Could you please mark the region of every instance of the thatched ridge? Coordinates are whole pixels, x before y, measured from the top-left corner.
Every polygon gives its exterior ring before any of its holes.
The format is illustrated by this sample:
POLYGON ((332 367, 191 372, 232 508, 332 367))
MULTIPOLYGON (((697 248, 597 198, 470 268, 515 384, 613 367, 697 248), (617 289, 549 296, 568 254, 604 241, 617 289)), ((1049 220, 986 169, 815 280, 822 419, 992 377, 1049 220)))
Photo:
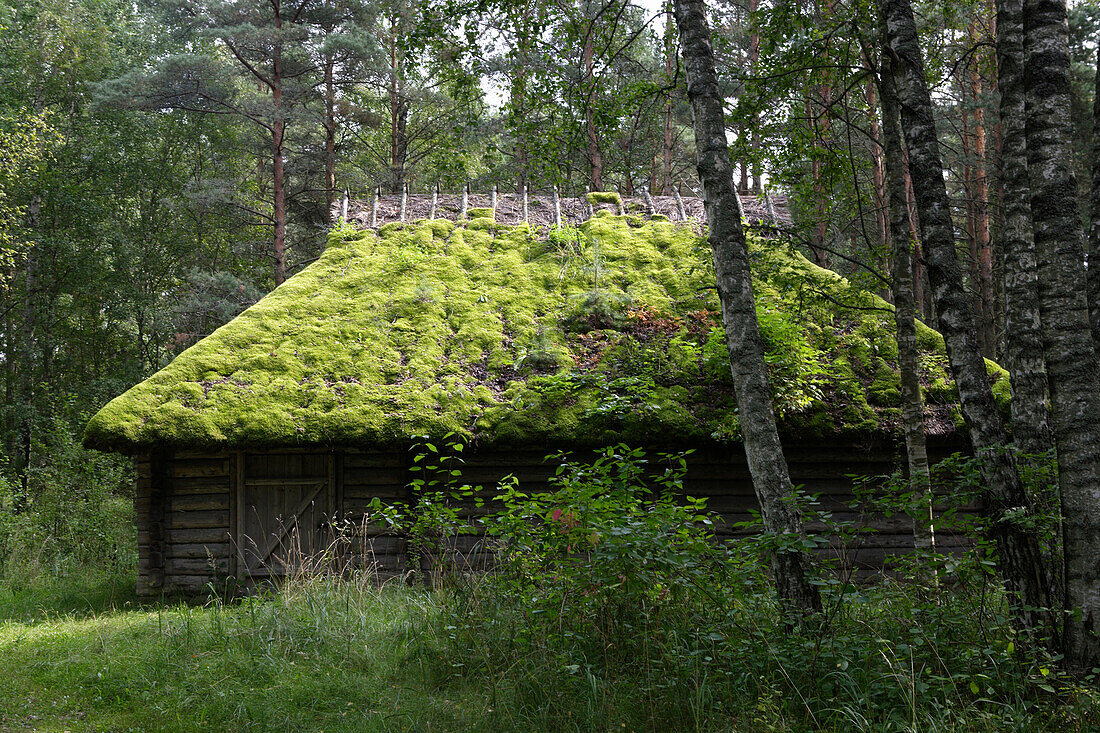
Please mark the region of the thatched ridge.
MULTIPOLYGON (((357 198, 349 202, 347 216, 349 222, 360 228, 371 228, 394 222, 411 222, 432 218, 456 220, 462 217, 462 194, 383 194, 377 197, 357 198), (402 199, 406 204, 402 219, 402 199)), ((706 223, 703 199, 693 196, 680 197, 659 195, 648 197, 618 197, 624 212, 646 216, 656 214, 674 222, 687 221, 698 228, 706 223)), ((786 196, 782 194, 742 195, 744 217, 749 226, 765 233, 775 228, 782 229, 792 226, 786 196)), ((618 213, 616 205, 592 203, 585 197, 559 197, 558 202, 562 224, 579 225, 589 218, 594 210, 605 209, 618 213)), ((542 193, 528 196, 526 222, 533 228, 554 226, 557 222, 553 195, 542 193)), ((501 193, 496 196, 495 221, 504 224, 524 224, 522 194, 501 193)), ((471 209, 491 209, 494 198, 491 193, 470 193, 467 198, 467 207, 471 209)))

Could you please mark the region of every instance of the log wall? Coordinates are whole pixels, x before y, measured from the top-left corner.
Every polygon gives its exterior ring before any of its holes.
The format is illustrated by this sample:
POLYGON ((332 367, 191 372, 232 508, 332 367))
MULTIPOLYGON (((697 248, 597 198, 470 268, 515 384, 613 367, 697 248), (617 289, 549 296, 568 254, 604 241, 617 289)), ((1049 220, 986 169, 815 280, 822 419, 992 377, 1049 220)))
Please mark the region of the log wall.
MULTIPOLYGON (((316 494, 325 507, 335 507, 324 546, 338 547, 343 568, 369 566, 385 577, 406 573, 409 560, 405 541, 376 526, 364 525, 363 516, 374 497, 387 501, 408 498, 411 462, 407 452, 306 451, 185 453, 136 456, 136 509, 139 549, 139 594, 174 592, 192 595, 223 586, 229 577, 247 583, 266 573, 253 573, 239 541, 249 525, 241 507, 261 502, 268 485, 274 497, 281 479, 293 484, 304 477, 328 482, 327 491, 316 494)), ((834 520, 851 521, 878 529, 857 547, 832 547, 850 567, 863 571, 881 568, 887 556, 911 548, 911 525, 907 517, 864 514, 849 507, 854 475, 876 476, 892 472, 900 459, 896 447, 790 446, 786 450, 793 481, 810 493, 819 495, 820 508, 832 512, 834 520)), ((707 448, 690 455, 684 493, 707 499, 707 508, 723 517, 716 534, 730 540, 744 533, 734 524, 749 520, 757 505, 742 448, 733 445, 729 449, 707 448)), ((556 468, 545 460, 549 449, 527 449, 466 455, 461 481, 492 488, 503 476, 514 475, 526 491, 543 489, 556 468)), ((476 538, 468 538, 456 550, 474 566, 484 566, 476 538)), ((963 545, 966 539, 937 531, 938 548, 949 550, 963 545)), ((963 447, 954 444, 931 449, 935 460, 963 447)))

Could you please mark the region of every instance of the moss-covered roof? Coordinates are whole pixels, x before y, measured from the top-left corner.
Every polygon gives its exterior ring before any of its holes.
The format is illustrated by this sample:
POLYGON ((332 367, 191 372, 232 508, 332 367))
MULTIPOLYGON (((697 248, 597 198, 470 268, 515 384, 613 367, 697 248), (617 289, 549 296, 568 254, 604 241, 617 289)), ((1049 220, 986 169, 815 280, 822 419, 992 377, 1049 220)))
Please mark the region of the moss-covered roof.
MULTIPOLYGON (((327 445, 396 444, 416 435, 457 434, 484 444, 554 443, 595 444, 615 440, 649 443, 738 439, 739 425, 721 330, 709 248, 693 230, 667 222, 604 212, 580 226, 537 236, 526 226, 502 226, 484 217, 457 224, 442 220, 386 225, 376 233, 343 228, 332 233, 324 255, 232 321, 178 356, 172 363, 105 406, 88 424, 85 441, 89 446, 130 452, 152 447, 322 444, 327 445)), ((752 245, 759 316, 782 430, 805 437, 897 433, 899 394, 891 316, 882 302, 775 242, 752 245)), ((919 335, 928 400, 930 426, 949 432, 953 397, 940 336, 922 325, 919 335)), ((997 391, 1007 393, 1007 378, 999 372, 997 391)))

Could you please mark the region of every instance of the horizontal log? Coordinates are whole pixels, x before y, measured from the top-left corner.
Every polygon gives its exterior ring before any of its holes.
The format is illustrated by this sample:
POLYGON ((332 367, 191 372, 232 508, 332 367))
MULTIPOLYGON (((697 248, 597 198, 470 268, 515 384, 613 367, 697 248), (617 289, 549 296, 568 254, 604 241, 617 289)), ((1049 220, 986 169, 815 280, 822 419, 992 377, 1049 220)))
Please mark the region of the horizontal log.
POLYGON ((354 485, 405 485, 416 474, 411 474, 403 467, 387 467, 383 468, 371 467, 350 467, 345 465, 342 474, 342 479, 345 486, 354 485))
POLYGON ((214 510, 228 511, 230 507, 230 497, 229 493, 203 494, 174 495, 171 499, 171 507, 173 512, 209 511, 214 510))
POLYGON ((229 460, 225 458, 210 458, 204 459, 174 460, 170 462, 169 473, 170 478, 185 478, 222 476, 229 477, 229 460))
POLYGON ((217 528, 211 527, 207 528, 169 529, 165 533, 165 541, 170 544, 185 544, 194 543, 198 544, 228 542, 230 541, 228 528, 224 527, 217 528))
POLYGON ((344 470, 366 468, 398 468, 402 469, 406 466, 408 458, 402 453, 391 452, 393 453, 348 453, 343 455, 343 464, 344 470))
POLYGON ((404 487, 352 487, 344 486, 344 504, 342 508, 345 512, 360 513, 364 512, 371 501, 375 497, 391 501, 395 499, 404 499, 408 494, 408 490, 404 487))
POLYGON ((229 525, 229 510, 202 511, 172 511, 169 518, 169 524, 174 529, 222 528, 228 531, 229 525))
POLYGON ((408 571, 408 558, 404 555, 379 555, 372 558, 353 558, 346 567, 350 571, 364 572, 368 574, 375 573, 391 575, 403 574, 408 571))
POLYGON ((180 575, 200 575, 205 573, 209 575, 228 572, 229 562, 227 557, 214 558, 212 563, 206 558, 170 558, 166 559, 164 568, 166 575, 173 577, 180 575))
POLYGON ((171 492, 181 494, 221 493, 230 491, 230 479, 227 475, 206 477, 173 478, 168 483, 171 492))
POLYGON ((288 486, 313 485, 320 483, 327 483, 328 479, 327 476, 321 476, 313 475, 311 476, 302 476, 266 478, 246 478, 244 482, 246 487, 269 488, 288 486))
POLYGON ((179 543, 166 545, 165 550, 166 556, 172 558, 204 558, 209 556, 218 557, 230 557, 233 549, 229 542, 213 542, 211 543, 179 543))
POLYGON ((184 450, 176 451, 173 455, 173 459, 199 459, 222 458, 227 459, 231 456, 231 451, 220 450, 214 451, 197 449, 195 450, 184 450))
POLYGON ((139 553, 138 564, 138 568, 139 574, 144 575, 157 570, 163 567, 164 557, 159 553, 151 554, 147 553, 143 554, 139 553))
POLYGON ((166 594, 180 593, 187 595, 197 595, 209 592, 212 581, 210 574, 200 574, 196 575, 186 574, 166 574, 163 583, 163 589, 166 594))
POLYGON ((401 554, 406 552, 406 542, 403 538, 395 537, 375 537, 367 540, 365 550, 359 553, 367 556, 374 555, 401 554))

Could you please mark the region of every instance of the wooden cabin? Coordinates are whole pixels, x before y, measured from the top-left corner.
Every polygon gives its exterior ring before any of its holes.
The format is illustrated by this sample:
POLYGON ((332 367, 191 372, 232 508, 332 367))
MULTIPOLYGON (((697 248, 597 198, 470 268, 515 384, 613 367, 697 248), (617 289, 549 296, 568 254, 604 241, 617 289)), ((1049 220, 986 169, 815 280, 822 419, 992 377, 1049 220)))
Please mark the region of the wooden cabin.
MULTIPOLYGON (((665 451, 692 448, 685 488, 731 523, 747 518, 756 505, 745 462, 708 248, 695 229, 663 218, 601 210, 583 224, 549 231, 494 222, 491 211, 471 208, 468 219, 385 224, 376 230, 336 228, 322 257, 146 380, 106 405, 87 425, 85 445, 135 457, 140 593, 199 592, 209 581, 234 577, 245 583, 286 572, 298 556, 311 557, 332 542, 332 518, 356 520, 371 500, 408 498, 412 446, 422 439, 467 442, 462 481, 489 486, 511 473, 527 488, 543 486, 555 467, 544 457, 558 449, 584 451, 619 442, 665 451)), ((791 477, 832 509, 847 513, 853 475, 878 475, 895 470, 901 450, 896 355, 888 306, 772 239, 751 244, 759 315, 791 477)), ((921 325, 919 336, 927 398, 926 427, 939 454, 964 447, 955 429, 955 406, 940 335, 921 325)), ((912 544, 907 522, 879 517, 880 532, 861 546, 857 563, 880 567, 885 556, 912 544)), ((408 561, 401 538, 379 535, 364 545, 383 572, 400 573, 408 561)), ((1007 389, 1007 376, 994 369, 998 392, 1007 389)))

